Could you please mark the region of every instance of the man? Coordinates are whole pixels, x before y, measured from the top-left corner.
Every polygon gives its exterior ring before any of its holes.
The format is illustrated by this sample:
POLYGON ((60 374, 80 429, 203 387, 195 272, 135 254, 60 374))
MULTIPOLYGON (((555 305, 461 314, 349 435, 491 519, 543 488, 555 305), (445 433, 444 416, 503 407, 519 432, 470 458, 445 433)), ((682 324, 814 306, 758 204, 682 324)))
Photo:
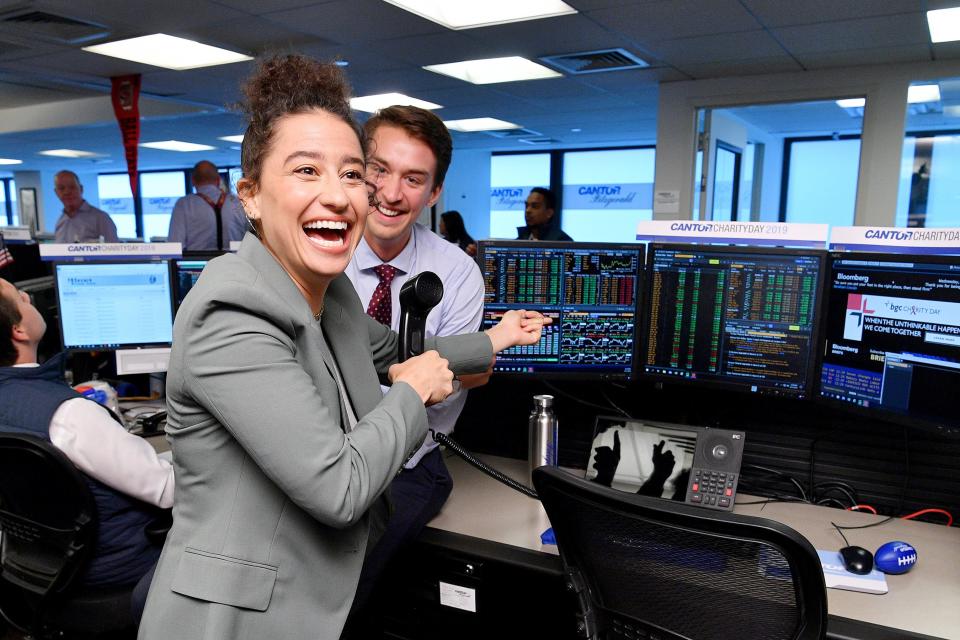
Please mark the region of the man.
POLYGON ((523 227, 518 227, 518 239, 525 240, 566 241, 572 241, 571 237, 561 230, 555 218, 555 196, 551 190, 540 187, 534 187, 527 198, 525 206, 525 220, 527 225, 523 227))
POLYGON ((63 355, 58 355, 40 366, 37 362, 37 346, 46 331, 45 321, 24 292, 20 292, 8 281, 0 278, 0 433, 17 433, 31 435, 50 442, 67 456, 82 473, 94 497, 99 517, 96 551, 82 578, 86 586, 110 586, 137 585, 134 594, 134 612, 141 611, 151 573, 161 551, 146 538, 145 527, 158 516, 157 507, 165 509, 172 507, 174 495, 174 471, 171 463, 157 455, 148 442, 129 433, 99 404, 83 397, 67 385, 63 377, 63 355))
POLYGON ((62 170, 55 175, 54 184, 56 194, 63 205, 63 212, 55 226, 55 242, 60 243, 99 242, 114 243, 118 242, 116 225, 107 213, 90 205, 83 197, 83 187, 75 173, 68 170, 62 170))
MULTIPOLYGON (((452 154, 452 140, 443 122, 430 112, 416 107, 393 106, 379 112, 364 124, 369 141, 368 179, 377 189, 367 218, 364 236, 346 270, 369 314, 397 330, 399 323, 399 291, 405 281, 424 271, 434 271, 443 281, 444 295, 440 304, 428 315, 426 335, 446 336, 479 330, 482 315, 484 283, 476 263, 455 244, 447 241, 415 222, 423 209, 437 203, 452 154)), ((440 510, 452 488, 451 477, 433 440, 428 437, 390 486, 391 495, 395 508, 382 538, 367 555, 355 600, 355 609, 364 603, 379 573, 398 548, 415 537, 440 510)), ((430 429, 450 433, 466 399, 462 391, 427 409, 430 429)), ((462 389, 485 383, 490 373, 461 377, 462 389)))
POLYGON ((230 242, 241 240, 246 230, 246 220, 237 197, 222 190, 220 184, 220 177, 217 166, 211 162, 203 160, 197 163, 191 172, 191 181, 196 193, 181 197, 175 204, 171 217, 167 242, 181 242, 183 251, 229 250, 230 242))

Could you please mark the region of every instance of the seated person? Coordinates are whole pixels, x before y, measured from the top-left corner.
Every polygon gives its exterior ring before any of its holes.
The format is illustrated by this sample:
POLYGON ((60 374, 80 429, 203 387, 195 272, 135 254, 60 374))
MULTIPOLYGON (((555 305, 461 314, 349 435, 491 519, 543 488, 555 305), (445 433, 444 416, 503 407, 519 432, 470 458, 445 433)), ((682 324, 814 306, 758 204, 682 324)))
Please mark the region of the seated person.
POLYGON ((145 599, 149 578, 160 554, 160 548, 146 539, 145 528, 160 514, 159 510, 172 508, 174 493, 173 464, 157 455, 149 443, 125 430, 103 406, 85 398, 68 386, 63 377, 64 354, 59 354, 40 366, 37 362, 37 346, 46 331, 46 324, 26 293, 19 291, 8 281, 0 278, 0 433, 26 434, 49 441, 69 458, 83 474, 95 500, 99 518, 97 548, 80 581, 89 587, 137 585, 133 605, 135 613, 142 610, 142 600, 138 602, 136 593, 145 599))
POLYGON ((561 229, 555 214, 556 199, 554 194, 551 190, 541 187, 534 187, 526 199, 525 208, 525 216, 526 226, 518 227, 518 240, 567 241, 574 240, 561 229))

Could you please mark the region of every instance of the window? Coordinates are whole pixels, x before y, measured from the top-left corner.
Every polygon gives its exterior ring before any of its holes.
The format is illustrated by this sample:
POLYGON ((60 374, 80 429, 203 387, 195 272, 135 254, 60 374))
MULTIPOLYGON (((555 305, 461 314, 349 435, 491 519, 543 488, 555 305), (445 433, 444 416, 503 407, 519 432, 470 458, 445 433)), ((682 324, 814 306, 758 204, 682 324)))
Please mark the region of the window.
POLYGON ((156 237, 166 237, 168 233, 171 213, 177 200, 186 194, 186 179, 184 170, 141 173, 140 178, 140 186, 143 216, 143 237, 147 240, 156 237))
POLYGON ((638 222, 652 219, 655 148, 641 148, 567 152, 563 153, 562 229, 576 241, 623 242, 635 242, 638 222))
POLYGON ((525 226, 525 201, 532 188, 550 186, 551 157, 549 153, 493 155, 491 161, 490 238, 517 238, 517 227, 525 226))
POLYGON ((134 238, 138 236, 134 200, 130 189, 129 176, 125 174, 104 174, 98 175, 99 208, 108 213, 115 223, 119 238, 134 238))
POLYGON ((861 142, 858 136, 844 139, 799 139, 787 140, 785 147, 785 156, 787 164, 784 213, 786 222, 810 223, 827 223, 837 226, 849 226, 854 224, 856 196, 861 142))

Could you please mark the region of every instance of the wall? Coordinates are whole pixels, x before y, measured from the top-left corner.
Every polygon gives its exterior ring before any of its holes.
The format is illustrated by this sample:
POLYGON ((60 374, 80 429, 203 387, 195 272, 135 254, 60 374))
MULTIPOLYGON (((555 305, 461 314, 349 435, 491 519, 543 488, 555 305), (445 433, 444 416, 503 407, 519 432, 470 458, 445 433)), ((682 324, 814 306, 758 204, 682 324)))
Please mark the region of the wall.
POLYGON ((444 190, 437 204, 438 214, 450 210, 457 210, 462 214, 467 231, 476 239, 489 238, 490 228, 490 150, 454 150, 452 162, 445 181, 444 190))
MULTIPOLYGON (((679 191, 680 197, 679 214, 654 210, 654 219, 686 218, 692 207, 697 108, 708 106, 720 107, 827 99, 863 95, 868 100, 865 112, 855 220, 858 225, 892 226, 895 218, 907 90, 911 81, 934 77, 948 77, 960 74, 960 61, 937 61, 930 63, 858 67, 854 70, 838 69, 669 83, 660 85, 657 140, 671 143, 658 145, 655 190, 660 191, 679 191)), ((774 149, 767 149, 767 160, 775 158, 774 149)), ((765 198, 763 217, 769 216, 765 198)))

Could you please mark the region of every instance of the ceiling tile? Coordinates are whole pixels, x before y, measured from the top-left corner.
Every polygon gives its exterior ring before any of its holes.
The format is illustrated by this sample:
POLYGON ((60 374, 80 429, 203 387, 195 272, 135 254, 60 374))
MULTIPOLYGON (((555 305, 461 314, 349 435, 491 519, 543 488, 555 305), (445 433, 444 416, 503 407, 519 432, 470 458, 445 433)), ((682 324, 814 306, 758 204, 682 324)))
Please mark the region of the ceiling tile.
POLYGON ((925 18, 921 12, 895 15, 781 28, 770 31, 793 55, 862 49, 866 47, 890 47, 917 44, 925 44, 929 42, 929 35, 925 18))
POLYGON ((604 27, 645 44, 654 41, 721 33, 753 30, 761 27, 737 0, 672 0, 667 2, 647 3, 593 11, 589 15, 604 27))
POLYGON ((807 0, 800 2, 786 2, 782 0, 743 0, 744 5, 767 27, 776 27, 817 23, 914 12, 919 11, 919 3, 915 0, 871 0, 867 1, 807 0))
POLYGON ((296 51, 305 45, 316 46, 329 46, 335 44, 317 36, 289 29, 281 25, 261 18, 247 16, 233 20, 190 30, 190 34, 204 43, 222 47, 251 55, 257 55, 269 52, 296 51))
POLYGON ((767 58, 736 61, 712 62, 680 65, 681 70, 696 79, 712 78, 730 76, 740 76, 787 72, 802 71, 802 67, 794 60, 787 56, 780 56, 767 58))
POLYGON ((384 2, 356 2, 352 0, 341 0, 336 2, 265 14, 265 18, 291 29, 315 35, 337 43, 352 45, 405 36, 415 36, 447 32, 445 27, 384 2))
POLYGON ((810 53, 800 54, 796 57, 806 69, 814 69, 861 65, 924 62, 932 59, 930 48, 926 45, 906 45, 901 46, 861 49, 845 51, 834 51, 827 53, 810 53))
POLYGON ((690 65, 742 60, 775 58, 786 55, 783 49, 768 32, 761 30, 737 33, 727 33, 666 41, 657 43, 654 48, 660 58, 672 66, 683 69, 690 65))

